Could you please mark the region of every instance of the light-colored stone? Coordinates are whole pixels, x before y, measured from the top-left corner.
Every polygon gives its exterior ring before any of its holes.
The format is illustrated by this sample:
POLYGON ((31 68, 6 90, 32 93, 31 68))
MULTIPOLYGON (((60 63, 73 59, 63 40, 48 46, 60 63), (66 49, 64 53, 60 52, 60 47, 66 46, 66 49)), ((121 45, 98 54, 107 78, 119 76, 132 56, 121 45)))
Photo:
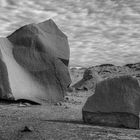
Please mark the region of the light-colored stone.
POLYGON ((41 104, 45 103, 58 102, 63 100, 68 86, 71 82, 69 73, 68 69, 69 59, 69 55, 70 55, 68 42, 67 37, 64 33, 62 33, 55 23, 51 19, 44 22, 37 24, 32 24, 24 26, 17 30, 6 38, 0 38, 0 52, 1 50, 0 59, 0 90, 1 88, 0 95, 0 99, 8 99, 8 94, 12 94, 15 100, 22 99, 30 100, 41 104))

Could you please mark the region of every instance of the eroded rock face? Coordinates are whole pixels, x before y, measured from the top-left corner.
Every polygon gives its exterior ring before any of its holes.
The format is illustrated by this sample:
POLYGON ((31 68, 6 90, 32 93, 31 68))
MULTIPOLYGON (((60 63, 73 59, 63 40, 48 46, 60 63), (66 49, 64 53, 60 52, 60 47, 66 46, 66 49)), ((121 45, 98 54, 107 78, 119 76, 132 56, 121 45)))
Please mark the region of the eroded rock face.
POLYGON ((125 66, 130 68, 134 70, 135 71, 139 71, 140 69, 140 63, 132 63, 130 64, 126 64, 125 66))
POLYGON ((72 67, 74 68, 70 68, 70 74, 72 82, 71 84, 73 85, 79 81, 83 78, 83 75, 86 69, 87 68, 76 68, 72 67))
POLYGON ((89 68, 87 69, 86 69, 83 75, 83 78, 71 87, 75 88, 75 90, 88 90, 86 91, 94 89, 97 83, 103 79, 98 75, 98 73, 97 72, 89 68))
POLYGON ((6 66, 1 57, 0 62, 0 98, 5 99, 7 99, 10 100, 15 98, 13 97, 9 82, 8 77, 7 67, 6 66))
POLYGON ((130 75, 132 74, 132 70, 130 68, 123 66, 121 66, 109 65, 110 64, 106 65, 105 64, 103 65, 96 66, 95 65, 94 70, 97 71, 100 76, 104 79, 113 77, 117 76, 130 75))
POLYGON ((134 78, 130 76, 117 76, 119 77, 109 78, 107 79, 98 83, 96 86, 95 90, 95 94, 89 97, 83 108, 83 118, 86 123, 103 125, 116 126, 122 126, 132 128, 139 128, 139 122, 140 102, 140 88, 137 79, 134 78))
POLYGON ((50 102, 57 102, 63 100, 67 87, 71 82, 69 73, 68 69, 69 59, 69 54, 70 56, 68 41, 66 35, 62 32, 60 30, 55 23, 51 19, 46 21, 38 24, 32 24, 24 26, 17 30, 6 38, 2 38, 0 41, 0 47, 2 54, 3 61, 7 68, 7 72, 8 74, 7 79, 9 80, 9 84, 13 95, 15 99, 26 99, 34 101, 41 103, 50 102))

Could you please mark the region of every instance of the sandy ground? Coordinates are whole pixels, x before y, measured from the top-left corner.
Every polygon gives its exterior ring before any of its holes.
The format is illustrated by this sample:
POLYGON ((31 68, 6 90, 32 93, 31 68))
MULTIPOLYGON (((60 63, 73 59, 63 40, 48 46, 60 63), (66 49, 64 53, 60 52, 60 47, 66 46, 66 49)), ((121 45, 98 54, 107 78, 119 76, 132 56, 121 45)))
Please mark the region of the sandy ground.
POLYGON ((87 98, 91 93, 80 92, 78 93, 68 93, 68 98, 70 99, 64 102, 63 102, 61 106, 59 105, 51 105, 43 106, 35 105, 27 106, 23 106, 20 104, 0 104, 0 140, 64 140, 78 140, 85 139, 85 140, 89 139, 108 140, 139 140, 140 138, 140 130, 130 129, 118 128, 99 126, 94 126, 85 124, 82 122, 82 118, 81 109, 87 98), (32 132, 24 131, 25 126, 27 126, 31 131, 32 132))

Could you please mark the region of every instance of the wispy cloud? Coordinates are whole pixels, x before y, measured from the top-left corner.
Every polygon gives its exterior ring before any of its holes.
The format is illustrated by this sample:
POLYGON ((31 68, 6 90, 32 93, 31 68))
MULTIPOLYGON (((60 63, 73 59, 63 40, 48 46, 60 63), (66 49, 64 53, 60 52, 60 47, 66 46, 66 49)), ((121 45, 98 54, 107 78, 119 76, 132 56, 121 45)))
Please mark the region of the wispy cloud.
POLYGON ((78 65, 85 66, 94 65, 102 63, 109 63, 122 64, 132 62, 138 62, 140 55, 140 11, 140 0, 77 0, 22 0, 0 0, 0 30, 1 36, 6 36, 12 32, 16 29, 26 24, 34 22, 40 22, 45 20, 51 17, 61 29, 61 30, 68 35, 71 52, 70 65, 78 65))

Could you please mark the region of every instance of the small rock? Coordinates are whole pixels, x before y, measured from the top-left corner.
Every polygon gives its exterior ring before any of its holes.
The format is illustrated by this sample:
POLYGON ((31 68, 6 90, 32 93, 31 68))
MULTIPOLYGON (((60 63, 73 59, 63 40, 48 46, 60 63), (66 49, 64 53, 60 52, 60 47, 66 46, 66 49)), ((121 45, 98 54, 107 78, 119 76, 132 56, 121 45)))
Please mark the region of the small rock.
POLYGON ((32 106, 31 105, 30 103, 24 103, 24 105, 28 106, 32 106))
POLYGON ((20 102, 19 107, 26 107, 26 105, 21 103, 20 102))
POLYGON ((58 106, 62 106, 62 103, 60 102, 55 103, 54 105, 58 106))
POLYGON ((19 107, 28 107, 32 105, 29 103, 21 103, 20 102, 19 107))
POLYGON ((67 109, 70 107, 66 106, 63 108, 67 109))
POLYGON ((23 132, 32 132, 33 131, 33 127, 29 126, 25 126, 23 130, 20 131, 23 132))
POLYGON ((65 97, 64 101, 69 101, 69 98, 67 97, 65 97))

